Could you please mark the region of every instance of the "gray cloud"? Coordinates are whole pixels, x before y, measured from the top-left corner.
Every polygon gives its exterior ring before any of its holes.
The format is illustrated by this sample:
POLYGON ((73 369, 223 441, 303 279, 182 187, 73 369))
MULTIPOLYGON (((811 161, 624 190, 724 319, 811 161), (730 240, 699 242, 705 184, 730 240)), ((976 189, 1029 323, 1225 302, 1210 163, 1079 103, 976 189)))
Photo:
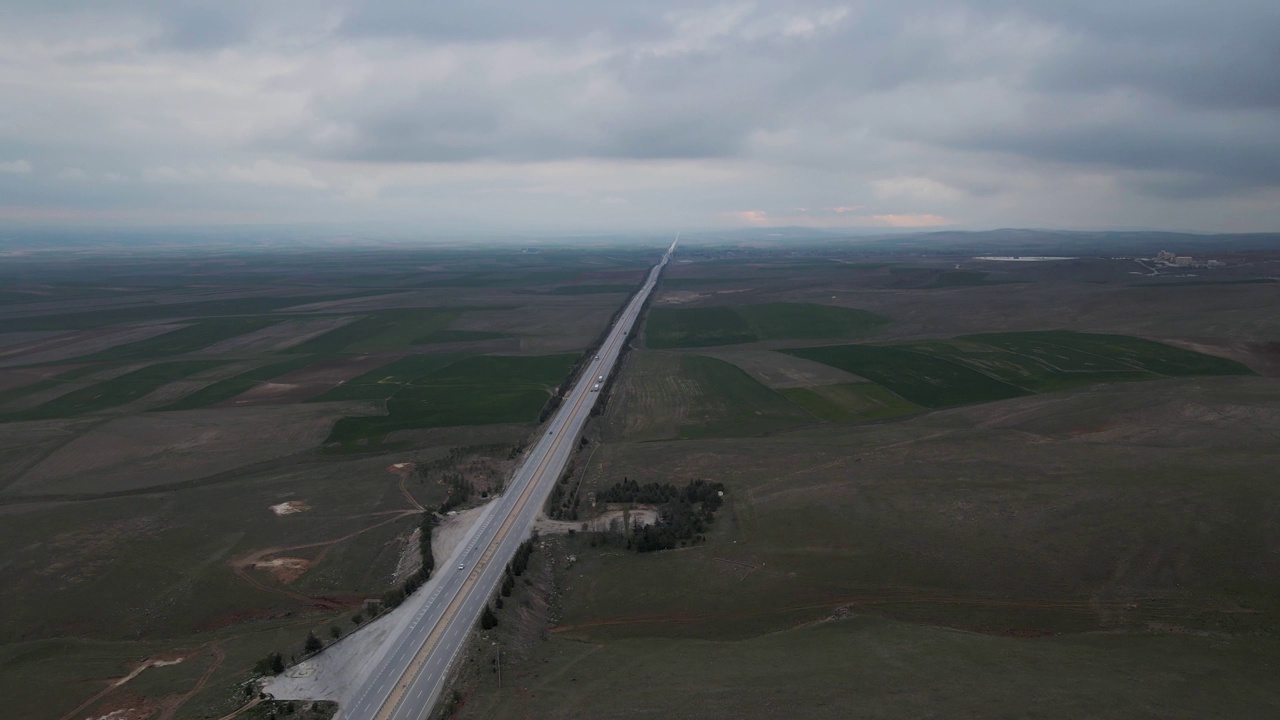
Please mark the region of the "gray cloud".
POLYGON ((1041 2, 917 0, 890 4, 814 0, 773 3, 544 0, 431 4, 408 0, 184 3, 159 0, 106 0, 89 11, 70 1, 32 3, 9 10, 0 33, 0 94, 14 101, 0 111, 0 159, 24 159, 30 173, 0 172, 5 203, 145 212, 215 202, 228 213, 350 220, 391 215, 416 223, 447 207, 452 217, 510 215, 513 225, 714 224, 733 218, 781 217, 795 208, 866 207, 811 220, 839 224, 861 217, 945 217, 961 224, 1045 224, 1071 217, 1071 205, 1096 208, 1117 224, 1192 226, 1226 216, 1248 228, 1273 227, 1279 219, 1280 169, 1280 6, 1270 0, 1237 0, 1226 10, 1187 0, 1041 2))

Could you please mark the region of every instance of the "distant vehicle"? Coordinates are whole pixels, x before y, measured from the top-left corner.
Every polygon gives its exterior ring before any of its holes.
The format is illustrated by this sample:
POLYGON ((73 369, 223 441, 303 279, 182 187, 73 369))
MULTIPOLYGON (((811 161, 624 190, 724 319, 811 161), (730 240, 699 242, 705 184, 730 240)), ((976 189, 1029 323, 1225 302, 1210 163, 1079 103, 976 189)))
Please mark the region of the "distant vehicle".
POLYGON ((591 391, 594 392, 598 392, 600 388, 601 387, 599 383, 596 383, 593 387, 591 391))
POLYGON ((458 570, 464 570, 465 568, 465 564, 459 564, 458 566, 458 570))
POLYGON ((598 355, 596 355, 595 358, 596 361, 600 360, 600 356, 598 355))
POLYGON ((603 382, 604 378, 604 376, 603 375, 599 375, 597 379, 599 383, 600 382, 603 382))

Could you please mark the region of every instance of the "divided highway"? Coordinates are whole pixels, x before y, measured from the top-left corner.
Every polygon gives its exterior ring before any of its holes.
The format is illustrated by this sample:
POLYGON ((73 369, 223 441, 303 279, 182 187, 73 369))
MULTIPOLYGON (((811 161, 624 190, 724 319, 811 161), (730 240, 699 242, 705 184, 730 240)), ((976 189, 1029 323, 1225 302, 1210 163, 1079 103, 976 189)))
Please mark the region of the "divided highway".
POLYGON ((355 699, 335 716, 344 720, 420 720, 428 716, 441 691, 453 661, 501 581, 505 567, 525 539, 576 446, 582 428, 599 396, 594 387, 599 376, 609 377, 626 339, 677 244, 677 237, 619 317, 593 361, 589 363, 501 496, 491 502, 460 544, 451 559, 437 568, 435 578, 405 603, 420 603, 420 608, 403 627, 355 695, 355 699))

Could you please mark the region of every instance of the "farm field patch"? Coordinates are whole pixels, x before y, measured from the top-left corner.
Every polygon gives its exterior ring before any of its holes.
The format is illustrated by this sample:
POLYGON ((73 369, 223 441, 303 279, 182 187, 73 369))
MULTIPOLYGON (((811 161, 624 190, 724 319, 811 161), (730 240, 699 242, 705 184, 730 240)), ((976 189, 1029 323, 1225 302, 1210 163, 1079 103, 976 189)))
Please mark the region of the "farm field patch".
POLYGON ((751 435, 812 422, 813 418, 801 408, 758 382, 741 369, 725 361, 700 355, 644 351, 633 355, 623 381, 615 386, 609 404, 618 410, 609 412, 608 431, 611 436, 632 441, 678 437, 707 437, 751 435))
POLYGON ((933 356, 889 346, 857 345, 842 345, 783 350, 790 354, 831 365, 866 378, 881 385, 908 401, 929 408, 1012 398, 1028 392, 968 367, 933 356))
POLYGON ((0 422, 10 422, 51 418, 70 417, 115 407, 141 398, 169 383, 221 365, 223 361, 207 360, 180 360, 151 365, 62 395, 40 405, 26 410, 0 415, 0 422))
POLYGON ((504 333, 455 329, 440 329, 429 332, 425 335, 413 339, 410 344, 414 346, 433 344, 446 344, 472 342, 507 338, 511 336, 504 333))
POLYGON ((941 707, 949 717, 1019 717, 1032 706, 1043 719, 1162 717, 1184 719, 1219 716, 1246 717, 1280 709, 1280 697, 1266 672, 1278 655, 1268 643, 1248 638, 1221 640, 1191 636, 1089 636, 1032 640, 986 636, 857 616, 841 617, 740 641, 714 641, 661 637, 642 637, 583 642, 572 633, 555 633, 525 662, 506 669, 502 690, 490 676, 459 713, 460 718, 554 717, 568 720, 685 717, 692 706, 699 718, 731 720, 760 717, 913 719, 934 716, 941 707))
POLYGON ((462 355, 435 354, 431 355, 415 355, 399 359, 346 381, 321 395, 311 399, 310 402, 326 402, 350 400, 384 400, 391 397, 413 382, 466 357, 462 355))
POLYGON ((315 361, 312 357, 295 359, 264 365, 213 383, 186 395, 174 402, 155 409, 161 411, 189 410, 206 407, 228 400, 244 393, 261 384, 285 374, 306 367, 315 361))
POLYGON ((344 417, 335 424, 325 444, 331 450, 361 450, 380 443, 392 431, 458 425, 473 425, 535 421, 539 412, 577 359, 575 354, 546 356, 475 356, 459 360, 404 383, 375 382, 359 385, 352 393, 369 395, 382 393, 391 386, 392 393, 386 396, 386 415, 379 417, 344 417))
MULTIPOLYGON (((325 437, 334 421, 334 408, 323 406, 299 405, 245 409, 235 408, 140 414, 116 418, 86 431, 49 454, 11 486, 12 491, 26 494, 109 493, 163 485, 174 485, 280 457, 313 451, 325 437)), ((26 432, 25 428, 12 428, 17 434, 26 432)))
POLYGON ((861 337, 873 333, 888 323, 887 319, 870 312, 850 308, 800 303, 768 303, 754 305, 677 308, 656 307, 651 309, 645 328, 647 346, 654 348, 700 347, 757 342, 762 340, 815 339, 838 337, 861 337))
POLYGON ((585 538, 570 539, 565 552, 579 557, 562 600, 559 623, 585 642, 652 635, 738 641, 820 620, 842 609, 1001 635, 1159 629, 1173 625, 1216 632, 1272 633, 1280 628, 1279 568, 1264 539, 1277 529, 1273 516, 1252 509, 1275 504, 1266 455, 1280 421, 1275 388, 1262 378, 1224 377, 1132 384, 1012 399, 862 426, 814 425, 764 436, 609 442, 597 449, 579 494, 585 498, 626 477, 641 484, 705 478, 726 484, 725 504, 707 534, 707 541, 673 553, 628 554, 619 539, 592 553, 585 538))
POLYGON ((267 317, 222 317, 202 319, 192 324, 151 338, 113 347, 78 359, 84 361, 103 361, 124 362, 162 358, 199 350, 236 337, 253 333, 278 323, 279 319, 267 317))
POLYGON ((450 323, 462 314, 463 309, 451 308, 414 308, 379 311, 292 347, 287 352, 324 354, 400 351, 420 342, 419 338, 445 330, 450 323))
POLYGON ((873 383, 848 383, 844 384, 807 387, 780 388, 778 392, 819 419, 831 422, 859 422, 885 419, 918 412, 921 408, 893 394, 883 387, 873 383))
POLYGON ((579 295, 625 293, 630 293, 636 290, 636 286, 623 284, 584 284, 582 285, 571 285, 558 287, 546 293, 553 295, 579 295))
POLYGON ((1118 382, 1197 375, 1234 375, 1253 374, 1248 368, 1234 361, 1133 337, 1055 331, 967 335, 948 341, 924 341, 883 346, 853 345, 790 349, 783 352, 826 363, 870 379, 910 401, 928 408, 1007 398, 1030 392, 1045 392, 1104 382, 1118 382))

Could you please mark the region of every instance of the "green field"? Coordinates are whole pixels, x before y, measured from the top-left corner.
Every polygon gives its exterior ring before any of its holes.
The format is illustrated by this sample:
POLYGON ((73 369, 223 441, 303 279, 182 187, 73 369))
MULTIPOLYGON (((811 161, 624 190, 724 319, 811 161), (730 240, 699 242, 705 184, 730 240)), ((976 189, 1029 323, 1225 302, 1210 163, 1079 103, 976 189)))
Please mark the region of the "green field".
POLYGON ((262 329, 280 322, 282 318, 250 316, 246 317, 225 317, 202 319, 193 324, 141 341, 120 345, 80 358, 89 361, 111 361, 124 362, 162 358, 198 350, 227 339, 262 329))
POLYGON ((635 285, 617 284, 595 284, 591 285, 574 285, 557 287, 547 293, 554 295, 574 295, 597 294, 624 293, 630 293, 637 289, 635 285))
POLYGON ((1183 287, 1237 285, 1268 284, 1273 284, 1280 282, 1273 278, 1253 278, 1249 279, 1229 280, 1206 280, 1186 281, 1176 280, 1165 282, 1136 283, 1129 286, 1135 288, 1176 288, 1183 287))
POLYGON ((906 401, 874 383, 847 383, 803 388, 781 388, 778 392, 819 419, 830 422, 859 422, 885 419, 904 415, 919 411, 920 407, 906 401))
POLYGON ((447 308, 414 308, 381 311, 342 326, 290 348, 288 353, 331 354, 373 352, 402 350, 419 343, 421 338, 442 331, 462 313, 463 309, 447 308))
POLYGON ((874 333, 889 322, 886 318, 863 310, 813 304, 793 303, 769 303, 756 305, 683 308, 655 308, 651 310, 646 325, 646 344, 653 348, 703 347, 747 343, 770 340, 842 338, 862 337, 874 333))
POLYGON ((61 373, 53 377, 30 384, 24 385, 0 392, 0 405, 23 397, 50 389, 101 370, 100 366, 88 364, 61 373))
POLYGON ((502 333, 483 331, 440 329, 429 332, 421 337, 414 338, 409 344, 413 346, 432 344, 441 344, 479 341, 506 338, 512 336, 502 333))
MULTIPOLYGON (((336 444, 340 450, 361 450, 370 445, 382 443, 387 434, 396 430, 501 423, 534 422, 553 390, 564 378, 578 358, 574 353, 548 356, 475 356, 462 359, 410 380, 395 373, 406 371, 406 367, 393 365, 380 369, 384 379, 370 382, 371 375, 348 391, 344 385, 336 394, 344 399, 355 396, 367 399, 385 396, 387 414, 383 416, 344 417, 335 424, 326 444, 336 444)), ((415 372, 431 362, 448 362, 437 356, 422 356, 421 360, 413 357, 415 372)), ((333 399, 333 392, 319 399, 333 399)))
POLYGON ((160 304, 152 304, 96 310, 86 309, 80 312, 5 319, 4 328, 7 332, 84 329, 92 329, 118 324, 160 320, 180 321, 187 318, 222 317, 271 313, 296 306, 328 301, 378 295, 379 291, 351 291, 319 295, 245 298, 218 300, 197 299, 160 304))
POLYGON ((171 411, 195 409, 210 406, 237 396, 262 383, 269 381, 286 373, 303 368, 315 362, 314 358, 307 357, 264 365, 224 380, 218 381, 187 395, 172 403, 156 409, 158 411, 171 411))
POLYGON ((728 437, 758 434, 815 422, 814 418, 797 405, 757 381, 738 367, 722 360, 699 355, 644 351, 632 356, 624 382, 615 387, 610 401, 610 434, 629 440, 638 441, 662 438, 728 437))
POLYGON ((786 718, 902 720, 921 718, 1036 718, 1047 720, 1159 718, 1192 720, 1205 717, 1262 718, 1280 711, 1280 691, 1271 676, 1279 655, 1268 642, 1247 638, 1100 635, 1032 640, 965 633, 854 616, 733 642, 650 637, 588 642, 558 633, 536 648, 530 661, 506 669, 502 690, 490 672, 482 674, 483 691, 469 701, 459 716, 466 719, 539 717, 589 720, 692 718, 734 720, 742 718, 786 718))
POLYGON ((744 282, 746 278, 736 277, 668 277, 664 275, 661 281, 661 288, 666 289, 686 289, 690 288, 697 289, 707 285, 714 285, 744 282))
POLYGON ((1251 375, 1250 369, 1232 360, 1197 353, 1143 339, 1125 336, 1048 331, 967 335, 948 341, 923 341, 890 346, 852 345, 792 349, 782 351, 837 367, 872 380, 909 401, 930 408, 1009 398, 1033 392, 1046 392, 1105 382, 1121 382, 1185 376, 1251 375))
POLYGON ((1017 397, 1028 392, 967 367, 944 359, 894 347, 863 345, 844 345, 782 350, 787 353, 833 366, 861 376, 879 384, 908 401, 926 407, 933 408, 1017 397))
POLYGON ((65 394, 33 408, 0 416, 0 422, 9 422, 50 418, 69 417, 111 408, 139 399, 169 383, 221 365, 223 361, 188 360, 154 364, 65 394))
POLYGON ((546 271, 512 272, 487 272, 471 273, 456 277, 435 279, 417 284, 418 287, 499 288, 514 287, 532 287, 572 282, 580 278, 582 272, 570 270, 561 271, 552 270, 546 271))
POLYGON ((402 390, 411 383, 466 357, 459 354, 429 354, 406 357, 353 378, 312 399, 307 402, 325 402, 355 400, 386 400, 402 390))
POLYGON ((1021 356, 1034 358, 1050 366, 1057 372, 1092 371, 1095 365, 1101 366, 1105 363, 1117 363, 1125 369, 1165 376, 1216 375, 1245 375, 1254 374, 1246 366, 1232 360, 1195 352, 1140 338, 1118 335, 1091 334, 1062 331, 985 334, 962 336, 957 340, 981 343, 1021 356))
POLYGON ((759 338, 745 318, 728 306, 693 308, 654 308, 649 311, 645 326, 646 345, 654 349, 725 345, 756 342, 759 338))

